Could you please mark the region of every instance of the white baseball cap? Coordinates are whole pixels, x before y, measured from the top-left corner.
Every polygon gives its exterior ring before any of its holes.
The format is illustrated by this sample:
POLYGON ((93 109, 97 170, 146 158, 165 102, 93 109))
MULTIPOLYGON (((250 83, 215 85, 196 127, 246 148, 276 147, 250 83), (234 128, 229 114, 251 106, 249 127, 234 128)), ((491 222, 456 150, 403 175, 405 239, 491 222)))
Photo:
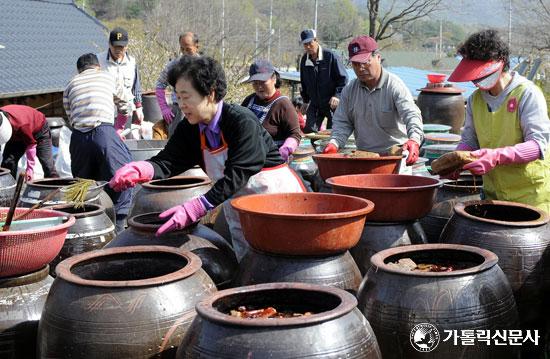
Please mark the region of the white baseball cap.
POLYGON ((0 112, 0 145, 7 143, 10 139, 12 135, 12 127, 10 122, 9 121, 7 116, 1 111, 0 112))

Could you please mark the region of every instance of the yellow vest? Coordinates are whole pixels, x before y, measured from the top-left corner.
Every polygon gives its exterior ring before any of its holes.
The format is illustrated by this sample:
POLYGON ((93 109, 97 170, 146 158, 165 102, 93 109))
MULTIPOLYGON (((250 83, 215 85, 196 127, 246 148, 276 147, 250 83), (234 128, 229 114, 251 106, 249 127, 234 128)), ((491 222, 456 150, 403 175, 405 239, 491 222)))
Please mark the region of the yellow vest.
MULTIPOLYGON (((491 199, 517 202, 535 206, 550 214, 550 151, 546 151, 545 160, 536 160, 528 163, 520 164, 499 165, 483 176, 483 190, 487 199, 491 199)), ((523 134, 520 124, 518 107, 525 89, 527 85, 521 85, 513 89, 499 108, 494 112, 489 112, 487 104, 483 99, 479 90, 475 91, 472 100, 472 112, 473 122, 480 148, 496 148, 515 145, 524 141, 523 134)))

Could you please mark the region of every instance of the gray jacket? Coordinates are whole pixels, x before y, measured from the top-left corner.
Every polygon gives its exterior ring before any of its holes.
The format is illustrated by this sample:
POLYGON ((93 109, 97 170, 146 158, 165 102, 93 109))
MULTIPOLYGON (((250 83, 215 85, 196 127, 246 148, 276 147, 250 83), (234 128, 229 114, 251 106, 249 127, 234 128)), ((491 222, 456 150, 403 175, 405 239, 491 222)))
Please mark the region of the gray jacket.
POLYGON ((422 126, 421 112, 414 102, 412 95, 400 78, 382 68, 381 78, 377 86, 371 90, 357 79, 352 80, 342 91, 341 99, 333 118, 332 142, 337 144, 339 148, 343 148, 349 136, 353 133, 358 149, 375 152, 387 152, 391 146, 405 143, 409 138, 421 144, 424 136, 422 126))

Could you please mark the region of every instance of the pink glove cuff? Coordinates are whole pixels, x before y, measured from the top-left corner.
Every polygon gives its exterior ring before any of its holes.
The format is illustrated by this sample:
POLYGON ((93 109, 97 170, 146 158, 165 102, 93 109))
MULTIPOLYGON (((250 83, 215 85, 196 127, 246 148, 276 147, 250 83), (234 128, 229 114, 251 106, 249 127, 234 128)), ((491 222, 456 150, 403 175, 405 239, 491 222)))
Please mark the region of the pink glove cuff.
POLYGON ((292 153, 295 151, 299 144, 297 140, 296 139, 292 137, 288 137, 285 141, 281 147, 286 147, 292 150, 289 152, 292 153))
POLYGON ((169 107, 166 100, 166 93, 164 88, 156 88, 155 92, 158 104, 161 109, 161 111, 164 111, 165 109, 169 109, 169 107))
POLYGON ((538 143, 533 140, 532 140, 517 144, 514 146, 509 146, 502 148, 489 149, 485 148, 472 152, 471 151, 472 156, 477 157, 478 159, 464 166, 463 169, 470 170, 473 174, 483 175, 490 171, 495 167, 499 165, 520 164, 530 162, 539 158, 540 154, 540 149, 538 143))
POLYGON ((215 206, 210 203, 206 198, 204 195, 202 195, 198 197, 204 207, 206 211, 211 210, 215 207, 215 206))
POLYGON ((37 146, 36 144, 30 145, 32 146, 27 147, 26 152, 27 162, 31 162, 34 164, 35 164, 37 155, 37 146))
POLYGON ((139 173, 141 178, 147 178, 152 179, 154 176, 154 168, 152 164, 150 162, 146 161, 136 161, 132 163, 129 164, 133 164, 136 169, 137 169, 139 173))
POLYGON ((540 148, 538 144, 535 140, 531 140, 518 144, 512 147, 515 156, 515 163, 525 163, 530 162, 536 160, 540 158, 540 148))
POLYGON ((164 120, 169 124, 172 122, 174 115, 170 107, 167 103, 165 95, 165 89, 161 88, 157 88, 155 92, 160 109, 164 120))
POLYGON ((207 210, 204 205, 200 199, 200 197, 197 197, 183 204, 183 206, 186 210, 192 222, 194 222, 198 220, 207 214, 207 210))

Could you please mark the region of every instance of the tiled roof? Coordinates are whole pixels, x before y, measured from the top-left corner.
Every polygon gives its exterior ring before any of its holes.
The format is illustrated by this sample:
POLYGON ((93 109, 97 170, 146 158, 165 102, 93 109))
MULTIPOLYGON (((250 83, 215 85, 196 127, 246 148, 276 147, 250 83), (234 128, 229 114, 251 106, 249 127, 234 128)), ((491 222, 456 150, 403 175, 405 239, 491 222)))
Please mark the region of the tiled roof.
POLYGON ((62 91, 69 80, 76 72, 76 61, 79 56, 88 52, 98 52, 104 50, 107 44, 107 35, 106 30, 100 22, 79 9, 74 5, 72 0, 49 0, 45 1, 31 0, 0 0, 0 98, 5 98, 25 95, 46 93, 62 91))

